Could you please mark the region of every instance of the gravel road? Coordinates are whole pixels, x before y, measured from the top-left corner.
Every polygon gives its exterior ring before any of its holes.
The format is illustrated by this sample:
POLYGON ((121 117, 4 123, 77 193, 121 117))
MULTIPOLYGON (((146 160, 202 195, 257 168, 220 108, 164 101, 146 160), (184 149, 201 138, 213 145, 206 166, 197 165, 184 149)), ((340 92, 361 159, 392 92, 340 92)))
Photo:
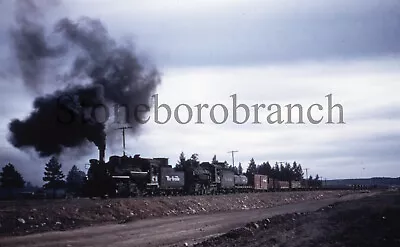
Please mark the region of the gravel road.
POLYGON ((225 232, 249 222, 282 214, 300 212, 314 211, 320 208, 336 202, 357 199, 375 194, 375 193, 368 193, 352 194, 337 198, 332 198, 315 201, 309 201, 264 209, 248 210, 232 212, 216 213, 205 215, 195 215, 171 217, 141 220, 124 224, 114 224, 83 228, 75 230, 59 232, 51 232, 15 237, 4 237, 0 239, 0 246, 5 247, 10 246, 14 247, 21 246, 37 247, 42 246, 50 247, 65 246, 71 247, 78 246, 115 246, 119 247, 126 246, 162 246, 190 244, 200 242, 205 239, 225 232))

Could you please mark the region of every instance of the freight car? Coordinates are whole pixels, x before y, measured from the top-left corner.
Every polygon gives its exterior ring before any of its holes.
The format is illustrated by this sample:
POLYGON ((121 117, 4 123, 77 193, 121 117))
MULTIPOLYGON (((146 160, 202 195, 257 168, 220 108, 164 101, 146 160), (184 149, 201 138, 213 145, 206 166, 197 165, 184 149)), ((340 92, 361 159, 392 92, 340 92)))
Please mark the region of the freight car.
POLYGON ((253 180, 253 186, 256 191, 268 191, 269 189, 268 185, 269 183, 270 178, 268 176, 264 175, 255 174, 253 180))
POLYGON ((254 189, 253 188, 250 183, 249 185, 249 180, 247 176, 243 175, 235 175, 234 177, 234 181, 235 187, 234 192, 250 192, 254 189))
MULTIPOLYGON (((235 182, 235 191, 254 192, 277 191, 285 191, 292 190, 288 181, 280 181, 276 179, 274 179, 266 175, 256 174, 252 174, 254 175, 247 175, 247 177, 243 175, 240 176, 245 177, 246 177, 248 182, 246 185, 244 182, 244 180, 242 180, 238 183, 235 182)), ((296 189, 300 188, 300 182, 298 185, 298 183, 294 181, 293 183, 296 187, 296 189)))
POLYGON ((289 189, 294 190, 300 190, 304 189, 303 186, 302 186, 300 181, 292 181, 291 184, 291 188, 289 189))

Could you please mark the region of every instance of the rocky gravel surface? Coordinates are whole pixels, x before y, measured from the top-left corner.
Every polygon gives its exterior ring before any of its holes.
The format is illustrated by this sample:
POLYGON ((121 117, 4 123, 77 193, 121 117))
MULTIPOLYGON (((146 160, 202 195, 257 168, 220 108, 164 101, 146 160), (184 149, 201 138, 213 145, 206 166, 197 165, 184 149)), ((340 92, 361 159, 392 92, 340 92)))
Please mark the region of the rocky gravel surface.
POLYGON ((147 198, 97 199, 93 200, 85 198, 58 200, 36 200, 6 201, 0 202, 0 236, 20 235, 24 235, 41 232, 59 230, 65 230, 88 226, 110 223, 125 223, 137 220, 154 217, 163 217, 183 215, 203 214, 239 210, 245 210, 265 208, 311 200, 318 200, 333 197, 340 197, 352 193, 360 193, 351 191, 305 191, 303 192, 284 192, 262 193, 196 196, 155 197, 147 198))
POLYGON ((398 191, 385 193, 374 196, 352 201, 335 203, 326 207, 322 208, 315 212, 285 214, 250 223, 244 226, 232 230, 222 235, 205 241, 196 245, 197 247, 232 246, 282 246, 291 247, 314 246, 334 247, 349 246, 378 247, 396 247, 400 246, 400 194, 398 191))

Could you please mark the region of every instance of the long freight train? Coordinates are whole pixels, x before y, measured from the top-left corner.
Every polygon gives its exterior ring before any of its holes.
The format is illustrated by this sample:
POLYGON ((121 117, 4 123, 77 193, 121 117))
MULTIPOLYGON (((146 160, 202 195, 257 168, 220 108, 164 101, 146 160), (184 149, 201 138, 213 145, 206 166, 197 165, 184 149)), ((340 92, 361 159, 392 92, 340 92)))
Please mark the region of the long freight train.
MULTIPOLYGON (((238 175, 220 165, 207 162, 203 162, 199 166, 186 168, 180 170, 168 165, 168 158, 143 158, 138 155, 132 157, 124 156, 111 156, 108 162, 104 161, 105 152, 105 148, 99 150, 99 159, 91 159, 88 173, 88 177, 85 189, 85 194, 91 197, 99 196, 103 197, 156 195, 171 194, 185 194, 194 195, 243 192, 266 191, 282 190, 289 189, 289 183, 285 181, 278 181, 264 175, 256 174, 248 177, 244 175, 238 175)), ((301 187, 299 182, 292 182, 292 188, 299 188, 301 187)))

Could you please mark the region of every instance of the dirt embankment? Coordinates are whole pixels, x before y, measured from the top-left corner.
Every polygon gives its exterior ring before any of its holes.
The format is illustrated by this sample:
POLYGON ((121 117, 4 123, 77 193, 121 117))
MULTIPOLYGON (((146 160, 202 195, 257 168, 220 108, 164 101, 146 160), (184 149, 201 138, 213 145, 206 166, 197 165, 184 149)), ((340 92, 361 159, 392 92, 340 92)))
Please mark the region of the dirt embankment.
POLYGON ((321 246, 334 247, 338 246, 391 247, 400 246, 400 192, 390 192, 371 197, 364 198, 359 200, 337 203, 321 209, 315 212, 307 213, 297 213, 278 216, 256 222, 250 223, 243 227, 235 229, 225 234, 196 245, 198 247, 227 246, 282 246, 289 247, 312 246, 321 246))
POLYGON ((286 192, 264 193, 237 194, 210 196, 194 196, 164 197, 98 200, 82 199, 29 201, 0 202, 0 236, 15 235, 23 235, 40 232, 56 230, 66 230, 86 226, 108 223, 122 223, 145 218, 209 213, 236 210, 244 210, 264 208, 305 201, 322 199, 332 197, 338 197, 355 192, 349 191, 313 191, 309 192, 286 192))

